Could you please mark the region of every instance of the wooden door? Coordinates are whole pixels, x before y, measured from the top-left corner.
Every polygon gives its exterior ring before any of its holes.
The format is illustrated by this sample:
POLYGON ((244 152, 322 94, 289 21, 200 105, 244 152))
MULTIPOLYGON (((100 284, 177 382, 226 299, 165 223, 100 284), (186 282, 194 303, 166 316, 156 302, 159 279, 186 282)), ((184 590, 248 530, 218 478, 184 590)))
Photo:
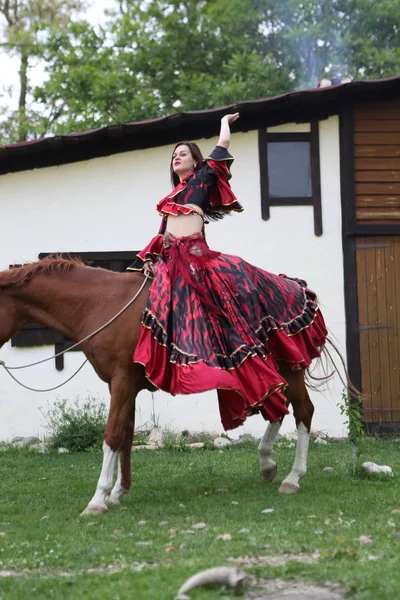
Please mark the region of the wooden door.
POLYGON ((372 236, 370 237, 358 237, 356 245, 359 325, 361 373, 361 382, 365 422, 371 425, 370 429, 379 431, 379 424, 382 424, 381 430, 393 431, 400 428, 400 350, 399 346, 400 334, 400 236, 372 236))

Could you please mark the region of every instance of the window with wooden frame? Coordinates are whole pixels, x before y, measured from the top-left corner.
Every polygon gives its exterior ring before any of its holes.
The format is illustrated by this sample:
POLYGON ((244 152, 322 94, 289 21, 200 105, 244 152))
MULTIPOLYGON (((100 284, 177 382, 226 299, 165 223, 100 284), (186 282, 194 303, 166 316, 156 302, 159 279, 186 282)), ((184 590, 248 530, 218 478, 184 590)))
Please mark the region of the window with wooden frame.
POLYGON ((318 121, 311 121, 309 132, 291 132, 273 133, 263 129, 259 130, 259 150, 262 218, 267 221, 270 217, 270 206, 313 206, 314 211, 314 231, 317 236, 322 235, 322 220, 320 174, 319 151, 319 130, 318 121))
MULTIPOLYGON (((67 338, 62 334, 54 330, 48 328, 38 323, 27 323, 11 340, 12 347, 31 347, 47 345, 55 345, 55 354, 68 349, 76 342, 67 338)), ((137 252, 133 251, 125 252, 116 251, 114 252, 82 252, 60 253, 59 256, 79 257, 87 266, 100 267, 113 271, 122 272, 132 263, 136 256, 137 252)), ((64 366, 64 354, 55 358, 55 365, 57 370, 63 370, 64 366)), ((39 253, 39 259, 42 259, 52 253, 39 253)), ((79 351, 79 346, 73 350, 79 351)), ((10 265, 12 267, 18 265, 10 265)))

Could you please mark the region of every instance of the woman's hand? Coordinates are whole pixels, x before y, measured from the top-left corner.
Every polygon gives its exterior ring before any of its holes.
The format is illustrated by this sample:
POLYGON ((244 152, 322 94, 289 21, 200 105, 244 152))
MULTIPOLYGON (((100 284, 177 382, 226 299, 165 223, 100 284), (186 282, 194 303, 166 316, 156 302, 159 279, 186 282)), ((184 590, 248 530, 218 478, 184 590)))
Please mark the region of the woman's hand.
POLYGON ((230 125, 238 119, 240 115, 239 112, 234 113, 230 114, 224 116, 221 120, 221 121, 225 121, 230 125))
POLYGON ((153 261, 151 260, 147 260, 144 264, 143 268, 143 272, 145 276, 152 278, 153 278, 155 274, 155 270, 153 261))

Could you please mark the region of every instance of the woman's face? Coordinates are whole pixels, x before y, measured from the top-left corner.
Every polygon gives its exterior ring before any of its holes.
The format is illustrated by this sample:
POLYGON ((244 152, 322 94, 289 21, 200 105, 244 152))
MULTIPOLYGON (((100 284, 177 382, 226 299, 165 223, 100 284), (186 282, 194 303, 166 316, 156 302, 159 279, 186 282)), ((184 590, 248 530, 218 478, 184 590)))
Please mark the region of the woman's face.
POLYGON ((195 161, 188 146, 181 144, 174 151, 172 157, 172 167, 174 172, 181 177, 183 177, 194 170, 195 166, 195 161))

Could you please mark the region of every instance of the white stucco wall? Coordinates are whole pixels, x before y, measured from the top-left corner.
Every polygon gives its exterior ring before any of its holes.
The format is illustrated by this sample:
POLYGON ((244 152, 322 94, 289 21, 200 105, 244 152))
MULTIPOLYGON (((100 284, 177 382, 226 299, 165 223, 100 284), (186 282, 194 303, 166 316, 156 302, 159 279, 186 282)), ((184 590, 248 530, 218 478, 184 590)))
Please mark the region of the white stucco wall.
MULTIPOLYGON (((0 243, 0 270, 12 264, 35 260, 40 252, 93 251, 110 251, 139 249, 145 246, 158 229, 160 219, 154 209, 156 202, 170 189, 168 168, 171 146, 130 152, 73 164, 0 176, 0 202, 2 213, 0 243)), ((267 270, 305 278, 318 294, 326 321, 344 353, 345 335, 341 225, 338 118, 334 117, 320 123, 320 137, 323 234, 319 239, 313 233, 313 207, 272 207, 270 221, 261 220, 257 132, 239 133, 232 136, 231 150, 235 157, 232 187, 245 208, 245 212, 208 225, 207 235, 210 246, 227 253, 237 254, 267 270)), ((43 419, 39 409, 59 398, 73 399, 90 395, 108 401, 108 390, 88 364, 74 379, 57 392, 37 394, 24 390, 15 384, 4 371, 0 371, 0 440, 8 440, 15 436, 43 433, 43 419)), ((215 392, 175 398, 159 391, 153 397, 147 392, 141 392, 137 406, 137 426, 152 422, 153 413, 160 425, 181 429, 222 431, 215 392)), ((343 385, 336 379, 325 393, 312 394, 315 405, 314 427, 339 436, 344 430, 336 403, 339 399, 343 385)), ((48 388, 68 378, 84 359, 82 353, 68 353, 65 358, 65 371, 56 372, 53 361, 28 370, 16 373, 21 380, 32 387, 48 388)), ((13 348, 9 343, 0 350, 0 358, 10 365, 20 365, 51 355, 55 347, 27 349, 13 348)), ((247 420, 246 425, 231 434, 235 437, 245 431, 260 436, 266 428, 262 417, 254 416, 247 420)), ((217 139, 198 142, 205 153, 212 149, 217 139)), ((304 131, 304 126, 290 124, 273 130, 304 131)), ((293 417, 287 416, 283 431, 294 429, 293 417)))

